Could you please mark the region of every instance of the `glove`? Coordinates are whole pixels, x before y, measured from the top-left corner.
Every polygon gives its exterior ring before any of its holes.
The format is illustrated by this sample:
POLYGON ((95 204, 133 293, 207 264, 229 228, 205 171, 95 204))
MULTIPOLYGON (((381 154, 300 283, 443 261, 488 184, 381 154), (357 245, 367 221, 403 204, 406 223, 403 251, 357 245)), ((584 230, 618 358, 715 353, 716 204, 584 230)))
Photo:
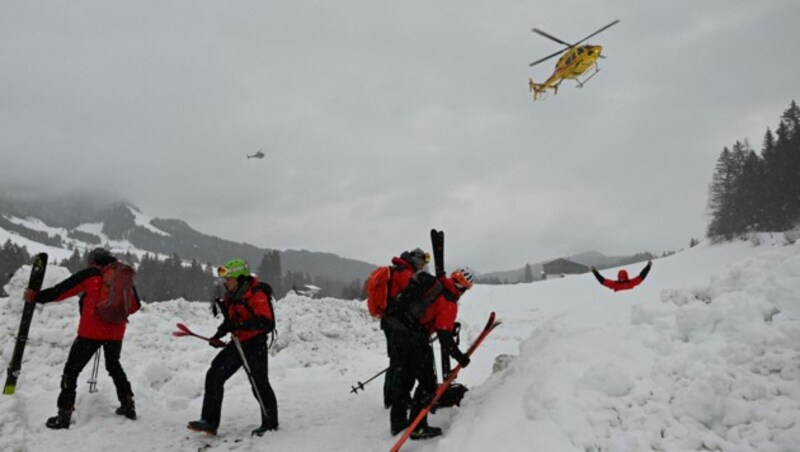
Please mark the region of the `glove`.
POLYGON ((471 360, 469 356, 459 351, 456 352, 458 353, 453 353, 453 357, 458 363, 462 368, 466 368, 469 364, 471 360))
POLYGON ((29 288, 24 291, 23 296, 23 300, 27 303, 35 303, 35 299, 38 294, 38 291, 29 288))
POLYGON ((234 329, 234 325, 230 321, 226 320, 218 327, 217 331, 213 337, 214 338, 218 339, 224 336, 230 332, 234 329))
POLYGON ((218 338, 212 337, 208 342, 211 347, 217 348, 221 348, 226 346, 226 343, 222 341, 222 340, 218 338))

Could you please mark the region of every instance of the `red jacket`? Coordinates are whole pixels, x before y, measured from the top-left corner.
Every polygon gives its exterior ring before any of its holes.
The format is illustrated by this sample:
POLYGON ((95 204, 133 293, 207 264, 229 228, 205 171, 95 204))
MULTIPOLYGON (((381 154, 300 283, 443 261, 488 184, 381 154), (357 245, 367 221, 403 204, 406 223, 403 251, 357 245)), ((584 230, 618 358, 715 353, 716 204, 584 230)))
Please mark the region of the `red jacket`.
MULTIPOLYGON (((97 266, 90 266, 78 272, 51 288, 43 290, 37 294, 34 300, 39 303, 45 303, 54 301, 59 302, 76 295, 82 294, 79 301, 80 315, 80 321, 78 327, 78 336, 86 339, 106 341, 120 341, 124 338, 127 322, 111 324, 101 320, 95 313, 95 306, 99 300, 102 283, 101 268, 97 266)), ((134 287, 135 301, 131 314, 135 313, 140 308, 140 303, 134 287)))
POLYGON ((226 293, 223 303, 228 318, 235 326, 232 332, 242 343, 262 333, 271 331, 274 327, 274 318, 270 303, 269 295, 257 287, 259 281, 253 277, 248 289, 242 296, 240 300, 234 299, 230 293, 226 293), (266 320, 271 327, 251 329, 247 324, 253 324, 252 320, 259 320, 254 317, 259 317, 266 320))
POLYGON ((392 258, 393 269, 390 286, 388 292, 388 297, 392 299, 396 298, 409 284, 416 271, 412 265, 400 257, 392 258))
POLYGON ((453 280, 445 276, 438 278, 443 287, 441 293, 428 308, 419 320, 420 326, 421 324, 430 335, 438 330, 453 332, 458 310, 458 301, 462 293, 459 289, 457 289, 453 280))
POLYGON ((629 279, 627 271, 623 269, 618 272, 618 280, 610 280, 603 277, 593 267, 592 271, 597 280, 603 285, 615 291, 628 290, 633 288, 640 284, 645 279, 651 268, 652 262, 648 262, 648 263, 638 276, 632 279, 629 279))

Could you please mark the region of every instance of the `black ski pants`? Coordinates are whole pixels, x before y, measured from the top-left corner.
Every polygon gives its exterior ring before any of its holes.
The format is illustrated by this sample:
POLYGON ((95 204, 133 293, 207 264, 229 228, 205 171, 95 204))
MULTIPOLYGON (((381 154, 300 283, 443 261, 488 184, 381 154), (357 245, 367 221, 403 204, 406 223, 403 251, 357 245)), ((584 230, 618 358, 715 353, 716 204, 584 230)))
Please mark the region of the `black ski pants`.
MULTIPOLYGON (((252 381, 256 383, 254 387, 251 381, 251 388, 257 400, 259 395, 263 402, 266 413, 261 412, 262 425, 272 429, 278 429, 278 417, 277 400, 268 378, 268 352, 267 339, 268 335, 264 333, 240 343, 251 372, 252 381)), ((206 375, 204 397, 201 417, 216 429, 220 425, 222 403, 224 395, 224 384, 242 365, 242 360, 233 339, 215 357, 206 375)))
POLYGON ((100 347, 104 348, 105 366, 115 385, 118 399, 120 403, 133 397, 131 386, 120 363, 122 341, 105 341, 88 339, 77 336, 72 345, 64 369, 61 381, 61 391, 58 397, 57 406, 59 410, 72 410, 74 406, 76 397, 77 380, 81 372, 100 347))
MULTIPOLYGON (((421 340, 414 340, 406 341, 395 336, 392 342, 393 347, 392 356, 396 365, 390 383, 391 408, 390 413, 390 426, 392 431, 396 432, 405 428, 431 400, 435 392, 437 384, 434 356, 433 350, 426 337, 421 340), (416 382, 417 385, 413 398, 410 396, 416 382)), ((419 425, 427 426, 427 417, 419 425)))
POLYGON ((381 329, 383 330, 387 344, 387 355, 389 359, 389 365, 384 377, 383 397, 384 405, 387 408, 391 406, 392 397, 391 392, 391 385, 393 380, 393 376, 397 367, 397 360, 393 356, 396 348, 392 342, 392 330, 388 324, 387 326, 385 319, 381 319, 381 329))

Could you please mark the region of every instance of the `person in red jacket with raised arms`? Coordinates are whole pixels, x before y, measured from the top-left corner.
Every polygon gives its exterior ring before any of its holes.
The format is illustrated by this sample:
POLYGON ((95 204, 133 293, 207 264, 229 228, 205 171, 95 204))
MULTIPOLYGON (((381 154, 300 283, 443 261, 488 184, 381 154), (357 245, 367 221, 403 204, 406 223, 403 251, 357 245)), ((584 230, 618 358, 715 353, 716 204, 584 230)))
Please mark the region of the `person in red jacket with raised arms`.
POLYGON ((618 271, 618 280, 605 279, 592 265, 591 270, 597 280, 603 285, 615 291, 628 290, 633 288, 640 284, 646 277, 650 270, 653 262, 649 260, 646 266, 642 270, 639 275, 630 280, 627 271, 623 269, 618 271))
MULTIPOLYGON (((63 372, 60 386, 61 390, 57 400, 58 415, 47 419, 46 426, 52 429, 69 429, 76 396, 77 378, 83 369, 98 349, 103 346, 106 368, 114 383, 121 406, 115 412, 132 420, 136 420, 136 415, 131 386, 120 363, 121 350, 127 322, 113 323, 106 322, 97 315, 95 307, 101 300, 101 288, 103 284, 102 269, 117 260, 110 252, 103 248, 97 248, 88 253, 88 268, 79 271, 53 287, 39 292, 27 289, 24 296, 26 302, 46 303, 63 300, 79 295, 80 318, 77 337, 72 344, 63 372)), ((134 313, 140 308, 140 302, 134 286, 134 302, 129 313, 134 313)))
POLYGON ((224 281, 226 292, 220 303, 225 319, 209 342, 212 347, 223 348, 213 360, 205 378, 205 392, 200 420, 189 422, 187 427, 191 430, 216 435, 220 422, 225 382, 241 368, 244 358, 249 366, 254 395, 263 405, 261 416, 261 426, 253 430, 252 434, 262 436, 266 431, 278 430, 278 415, 277 400, 268 378, 268 334, 275 329, 275 318, 271 301, 271 288, 250 274, 247 262, 242 259, 233 259, 217 269, 217 273, 224 281), (220 339, 229 333, 239 340, 244 357, 240 356, 234 340, 226 344, 220 339))

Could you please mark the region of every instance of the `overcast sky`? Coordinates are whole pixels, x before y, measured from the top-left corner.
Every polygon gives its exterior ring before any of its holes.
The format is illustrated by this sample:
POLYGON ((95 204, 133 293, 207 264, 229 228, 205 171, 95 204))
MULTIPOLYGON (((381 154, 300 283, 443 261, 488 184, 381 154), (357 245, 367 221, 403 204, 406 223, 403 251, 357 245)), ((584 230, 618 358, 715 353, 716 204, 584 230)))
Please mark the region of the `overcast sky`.
POLYGON ((0 4, 0 182, 17 186, 40 176, 54 189, 94 188, 126 197, 151 217, 180 218, 202 232, 270 248, 324 251, 379 264, 407 248, 427 247, 430 227, 447 231, 447 262, 467 264, 481 271, 502 270, 593 249, 615 255, 647 250, 655 253, 687 247, 691 238, 703 238, 708 219, 707 190, 719 152, 737 140, 749 139, 758 151, 767 127, 774 128, 792 99, 800 101, 800 63, 794 49, 800 41, 800 4, 797 0, 543 1, 235 1, 19 1, 0 4), (527 77, 542 81, 552 73, 556 59, 529 69, 527 64, 559 49, 559 45, 531 32, 534 26, 571 43, 616 19, 622 22, 589 40, 605 47, 600 71, 582 90, 565 80, 557 96, 533 104, 528 92, 527 77), (267 154, 263 160, 245 159, 260 148, 267 154))

